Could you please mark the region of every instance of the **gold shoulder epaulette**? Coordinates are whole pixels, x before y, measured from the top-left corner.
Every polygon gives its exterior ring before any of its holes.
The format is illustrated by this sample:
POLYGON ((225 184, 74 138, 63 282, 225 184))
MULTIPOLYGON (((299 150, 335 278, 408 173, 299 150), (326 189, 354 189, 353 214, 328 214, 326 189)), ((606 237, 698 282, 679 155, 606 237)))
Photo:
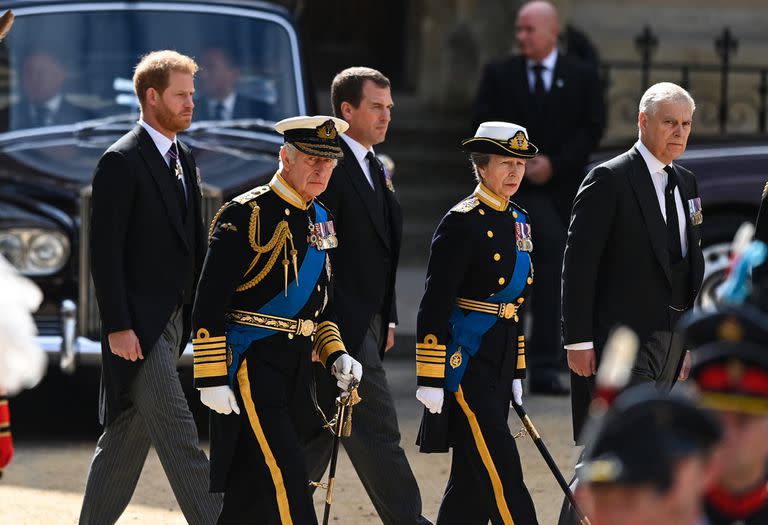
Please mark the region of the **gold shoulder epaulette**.
POLYGON ((270 191, 271 189, 269 185, 264 185, 252 189, 232 199, 233 201, 239 204, 245 204, 270 191))
POLYGON ((455 205, 450 211, 462 213, 466 213, 472 210, 479 205, 480 201, 476 196, 472 195, 455 205))

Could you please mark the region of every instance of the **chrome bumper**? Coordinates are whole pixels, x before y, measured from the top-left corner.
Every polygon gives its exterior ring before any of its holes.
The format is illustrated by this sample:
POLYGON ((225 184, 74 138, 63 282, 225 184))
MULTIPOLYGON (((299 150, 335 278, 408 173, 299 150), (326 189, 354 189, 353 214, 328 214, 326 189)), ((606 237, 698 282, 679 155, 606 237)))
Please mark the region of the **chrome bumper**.
MULTIPOLYGON (((58 362, 61 371, 67 374, 73 374, 78 366, 99 366, 101 362, 101 341, 77 335, 77 304, 71 300, 62 301, 60 321, 61 325, 61 335, 52 335, 36 336, 37 344, 47 353, 50 362, 58 362)), ((193 362, 193 348, 190 341, 186 347, 179 361, 179 365, 191 367, 193 362)))

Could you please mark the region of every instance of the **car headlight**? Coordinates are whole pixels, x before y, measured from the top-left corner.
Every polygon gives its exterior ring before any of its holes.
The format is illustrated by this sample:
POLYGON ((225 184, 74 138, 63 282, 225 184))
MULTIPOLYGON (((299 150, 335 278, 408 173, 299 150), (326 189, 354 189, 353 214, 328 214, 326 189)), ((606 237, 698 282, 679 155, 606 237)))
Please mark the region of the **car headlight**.
POLYGON ((18 269, 22 266, 24 255, 24 244, 20 237, 11 233, 0 233, 0 254, 8 260, 8 262, 18 269))
POLYGON ((68 238, 59 231, 31 228, 14 228, 0 232, 0 253, 21 273, 28 276, 54 274, 63 268, 68 259, 70 251, 70 244, 68 238))

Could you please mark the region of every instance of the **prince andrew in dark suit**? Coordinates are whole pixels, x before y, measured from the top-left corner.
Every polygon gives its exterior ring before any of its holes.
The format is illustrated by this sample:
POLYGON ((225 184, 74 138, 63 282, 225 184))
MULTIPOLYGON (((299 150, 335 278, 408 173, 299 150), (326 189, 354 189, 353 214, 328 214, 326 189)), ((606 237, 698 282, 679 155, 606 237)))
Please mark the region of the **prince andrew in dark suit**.
POLYGON ((684 152, 691 129, 695 102, 683 88, 671 83, 659 83, 647 89, 639 104, 639 139, 629 151, 596 167, 587 175, 574 202, 563 266, 563 332, 571 371, 574 437, 578 439, 594 387, 594 378, 608 334, 617 324, 627 325, 638 334, 641 346, 631 376, 631 383, 652 382, 661 390, 669 390, 678 378, 687 379, 689 359, 673 329, 680 316, 692 306, 702 281, 704 264, 700 243, 703 216, 696 179, 692 173, 673 162, 684 152))

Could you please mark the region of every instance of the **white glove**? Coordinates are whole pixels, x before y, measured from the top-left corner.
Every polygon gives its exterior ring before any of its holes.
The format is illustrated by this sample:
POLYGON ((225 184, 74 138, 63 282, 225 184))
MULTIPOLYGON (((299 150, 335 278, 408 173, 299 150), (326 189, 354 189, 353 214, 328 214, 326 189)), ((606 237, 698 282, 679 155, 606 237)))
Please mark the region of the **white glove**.
POLYGON ((512 390, 514 403, 522 407, 522 400, 523 388, 521 379, 514 379, 512 383, 512 390))
POLYGON ((199 388, 201 402, 209 408, 220 414, 228 415, 233 411, 239 415, 240 411, 234 393, 228 385, 199 388))
POLYGON ((336 359, 331 367, 331 373, 337 380, 337 386, 345 392, 348 391, 350 384, 354 378, 358 383, 361 381, 363 371, 361 364, 347 353, 344 353, 336 359))
POLYGON ((428 409, 430 413, 436 414, 434 413, 440 414, 442 410, 444 399, 444 389, 435 387, 423 386, 418 386, 416 393, 416 398, 428 409))

